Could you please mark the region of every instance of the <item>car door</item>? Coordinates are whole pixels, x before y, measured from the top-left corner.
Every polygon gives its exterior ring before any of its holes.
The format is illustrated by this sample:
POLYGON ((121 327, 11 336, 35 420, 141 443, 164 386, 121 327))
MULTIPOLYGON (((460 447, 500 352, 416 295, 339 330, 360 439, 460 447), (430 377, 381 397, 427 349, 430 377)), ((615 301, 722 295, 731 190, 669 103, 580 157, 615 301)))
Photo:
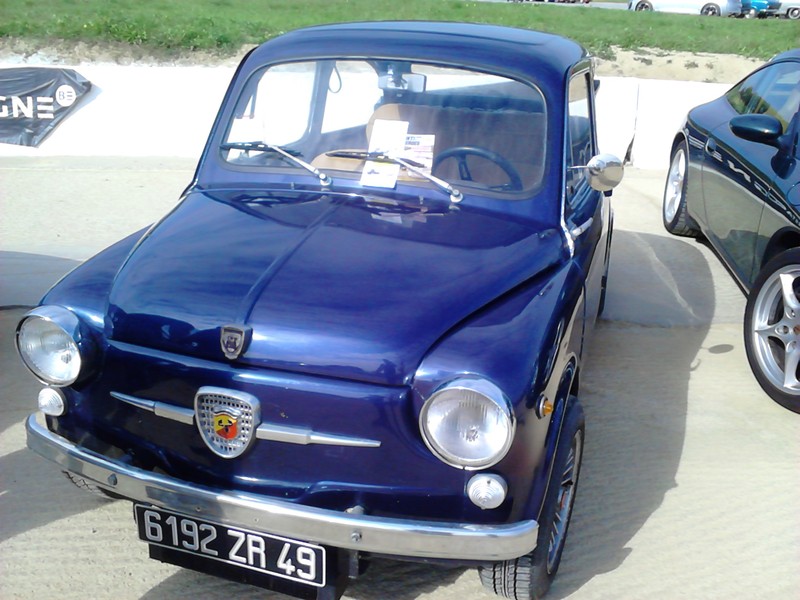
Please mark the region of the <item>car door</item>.
POLYGON ((790 232, 800 234, 800 62, 794 62, 795 71, 786 73, 783 77, 776 81, 770 98, 772 103, 766 112, 777 118, 781 124, 785 133, 784 138, 778 148, 770 146, 772 153, 771 165, 772 169, 772 177, 769 197, 761 221, 756 249, 756 255, 751 280, 755 279, 765 262, 775 254, 772 244, 780 244, 780 239, 790 232))
POLYGON ((776 149, 766 144, 745 140, 734 135, 730 127, 730 118, 740 114, 775 114, 787 99, 787 91, 798 77, 797 63, 777 63, 760 69, 731 90, 726 96, 730 116, 725 122, 711 131, 706 142, 702 173, 702 183, 710 239, 740 282, 749 287, 754 269, 757 239, 763 210, 769 199, 775 173, 772 161, 776 149))
POLYGON ((574 246, 574 258, 586 275, 586 325, 590 327, 596 321, 603 285, 603 279, 606 275, 607 245, 609 230, 609 206, 604 194, 590 187, 583 168, 596 152, 596 135, 594 126, 593 83, 589 70, 574 75, 570 81, 566 136, 565 169, 565 222, 574 246))

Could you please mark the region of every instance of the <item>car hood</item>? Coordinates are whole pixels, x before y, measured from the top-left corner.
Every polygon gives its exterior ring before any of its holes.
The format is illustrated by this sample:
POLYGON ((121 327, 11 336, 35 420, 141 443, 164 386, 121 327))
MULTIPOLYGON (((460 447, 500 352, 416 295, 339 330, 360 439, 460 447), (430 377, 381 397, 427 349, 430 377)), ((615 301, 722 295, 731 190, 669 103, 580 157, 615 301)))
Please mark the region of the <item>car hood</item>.
POLYGON ((319 193, 250 194, 239 192, 193 192, 169 215, 144 236, 117 273, 110 292, 106 333, 111 340, 220 361, 396 385, 407 383, 425 353, 451 328, 501 295, 565 258, 562 233, 556 228, 513 220, 459 206, 434 206, 319 193), (231 324, 251 330, 251 339, 238 359, 225 359, 220 342, 222 328, 231 324))

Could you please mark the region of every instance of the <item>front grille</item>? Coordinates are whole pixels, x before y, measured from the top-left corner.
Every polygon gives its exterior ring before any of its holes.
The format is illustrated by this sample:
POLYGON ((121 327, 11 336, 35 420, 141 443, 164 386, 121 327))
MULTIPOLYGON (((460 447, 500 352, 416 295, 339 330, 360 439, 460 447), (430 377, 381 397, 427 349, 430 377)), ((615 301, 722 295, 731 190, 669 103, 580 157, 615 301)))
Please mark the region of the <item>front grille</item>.
POLYGON ((260 409, 258 400, 252 395, 237 391, 218 388, 202 387, 195 396, 195 411, 199 430, 207 446, 217 455, 226 458, 233 458, 241 455, 249 448, 255 438, 255 431, 260 423, 260 409))

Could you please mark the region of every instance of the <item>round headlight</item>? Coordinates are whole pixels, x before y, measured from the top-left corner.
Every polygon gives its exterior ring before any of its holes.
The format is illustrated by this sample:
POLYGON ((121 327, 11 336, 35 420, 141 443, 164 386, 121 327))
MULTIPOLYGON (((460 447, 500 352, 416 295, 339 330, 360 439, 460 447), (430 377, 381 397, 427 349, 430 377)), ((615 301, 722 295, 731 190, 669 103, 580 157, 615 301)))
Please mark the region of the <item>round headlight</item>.
POLYGON ((510 447, 514 433, 515 424, 508 400, 498 387, 485 380, 462 379, 453 382, 435 392, 425 403, 420 414, 420 426, 424 441, 432 452, 448 465, 469 470, 491 467, 502 459, 510 447))
POLYGON ((76 315, 61 307, 47 306, 35 309, 26 315, 17 327, 16 342, 18 351, 24 363, 38 379, 45 383, 59 387, 69 385, 76 381, 81 371, 82 359, 79 345, 81 338, 79 331, 80 323, 76 315))

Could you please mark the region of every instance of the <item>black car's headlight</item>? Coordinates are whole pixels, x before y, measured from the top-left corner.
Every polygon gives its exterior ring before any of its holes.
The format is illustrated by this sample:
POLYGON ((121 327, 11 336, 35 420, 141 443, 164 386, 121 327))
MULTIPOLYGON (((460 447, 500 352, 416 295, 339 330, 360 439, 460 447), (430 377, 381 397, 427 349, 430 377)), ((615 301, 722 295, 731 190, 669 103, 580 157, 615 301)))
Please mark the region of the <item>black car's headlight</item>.
POLYGON ((25 315, 17 327, 16 336, 17 349, 25 365, 42 382, 53 386, 60 387, 71 385, 80 377, 92 352, 93 347, 89 339, 83 334, 80 320, 74 313, 62 307, 56 306, 41 306, 25 315))
POLYGON ((433 393, 423 406, 420 415, 420 427, 425 443, 436 456, 449 465, 468 470, 487 468, 499 462, 508 452, 514 436, 515 422, 508 400, 498 387, 484 379, 459 379, 448 384, 433 393))

